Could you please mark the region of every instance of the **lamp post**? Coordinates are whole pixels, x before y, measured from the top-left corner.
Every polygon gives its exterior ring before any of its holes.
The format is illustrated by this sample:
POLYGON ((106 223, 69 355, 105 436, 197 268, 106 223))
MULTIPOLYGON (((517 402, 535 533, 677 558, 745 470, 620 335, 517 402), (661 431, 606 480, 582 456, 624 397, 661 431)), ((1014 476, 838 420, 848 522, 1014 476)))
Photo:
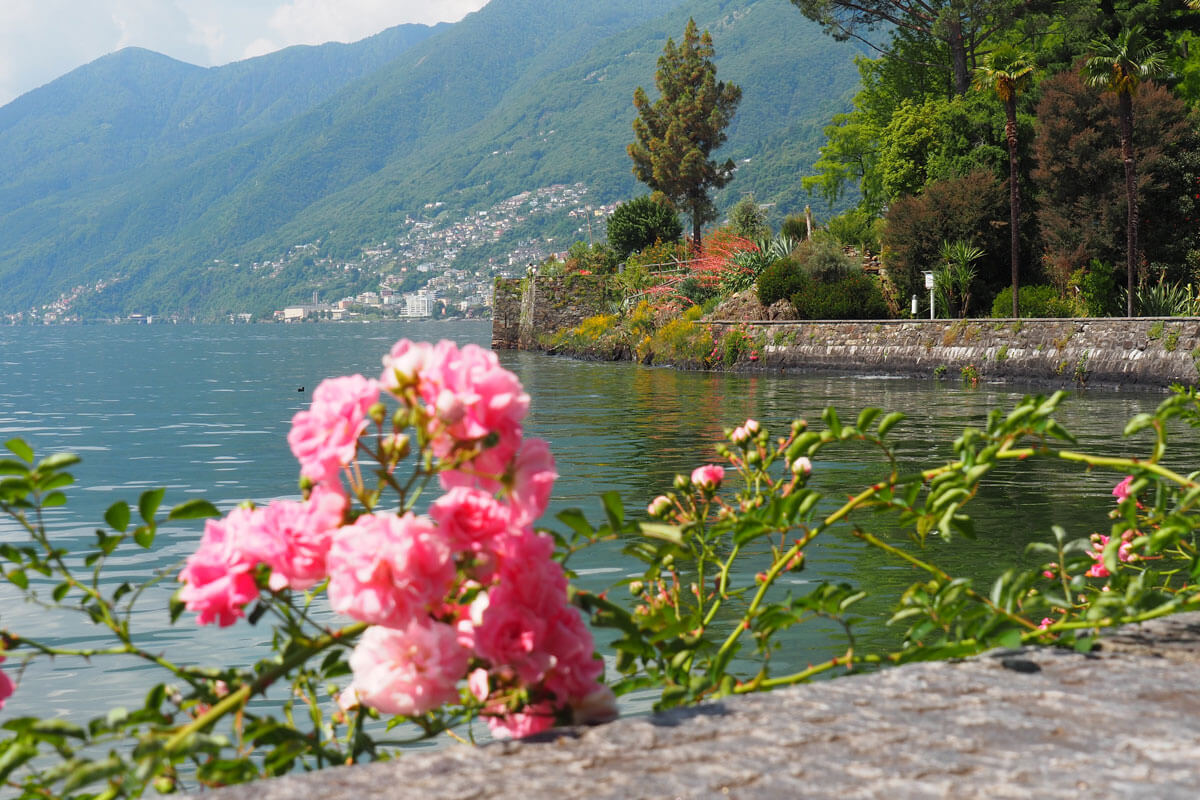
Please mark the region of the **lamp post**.
POLYGON ((929 290, 930 298, 930 320, 932 321, 935 317, 934 284, 934 273, 931 271, 923 271, 925 282, 925 287, 929 290))

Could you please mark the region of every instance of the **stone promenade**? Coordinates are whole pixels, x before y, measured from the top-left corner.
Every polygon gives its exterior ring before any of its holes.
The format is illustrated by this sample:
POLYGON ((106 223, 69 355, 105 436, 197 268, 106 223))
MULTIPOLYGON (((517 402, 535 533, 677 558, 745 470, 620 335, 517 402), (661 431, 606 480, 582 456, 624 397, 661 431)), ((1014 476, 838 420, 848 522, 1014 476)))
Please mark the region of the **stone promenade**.
POLYGON ((645 717, 624 719, 598 728, 566 731, 537 743, 501 743, 474 749, 464 746, 405 756, 396 761, 286 777, 206 794, 215 800, 438 798, 456 800, 495 798, 881 798, 1181 798, 1200 798, 1200 614, 1189 613, 1126 629, 1105 638, 1099 650, 1086 656, 1052 649, 997 651, 966 661, 917 664, 645 717))

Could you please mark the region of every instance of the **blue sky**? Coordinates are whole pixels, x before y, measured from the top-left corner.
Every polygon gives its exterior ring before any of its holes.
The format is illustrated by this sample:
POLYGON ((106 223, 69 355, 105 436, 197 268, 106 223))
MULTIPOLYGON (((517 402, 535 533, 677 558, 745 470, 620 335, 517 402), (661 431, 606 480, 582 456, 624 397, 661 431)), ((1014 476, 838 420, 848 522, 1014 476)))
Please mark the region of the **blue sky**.
POLYGON ((200 66, 213 66, 263 54, 295 44, 317 44, 329 41, 355 41, 404 22, 431 24, 441 21, 455 21, 483 6, 488 0, 0 0, 0 105, 101 56, 128 46, 144 47, 200 66))

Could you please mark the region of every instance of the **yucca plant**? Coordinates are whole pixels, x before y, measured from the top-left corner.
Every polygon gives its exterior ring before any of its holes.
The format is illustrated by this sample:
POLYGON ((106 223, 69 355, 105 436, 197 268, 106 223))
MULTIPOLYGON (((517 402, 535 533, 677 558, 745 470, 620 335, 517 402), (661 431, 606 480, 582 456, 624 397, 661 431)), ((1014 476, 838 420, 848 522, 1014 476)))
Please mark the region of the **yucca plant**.
POLYGON ((957 240, 953 242, 943 242, 941 251, 942 267, 934 273, 934 287, 938 300, 950 317, 956 310, 959 317, 967 317, 971 298, 971 285, 977 275, 973 263, 983 256, 983 250, 965 241, 957 240))

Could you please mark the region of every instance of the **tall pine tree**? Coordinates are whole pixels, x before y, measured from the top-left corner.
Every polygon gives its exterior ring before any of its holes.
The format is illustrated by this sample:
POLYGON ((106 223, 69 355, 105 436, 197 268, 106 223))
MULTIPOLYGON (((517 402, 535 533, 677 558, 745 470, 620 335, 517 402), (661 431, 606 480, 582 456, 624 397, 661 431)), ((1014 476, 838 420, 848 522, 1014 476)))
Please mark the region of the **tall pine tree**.
POLYGON ((716 218, 716 210, 709 196, 710 189, 721 188, 731 180, 734 167, 732 159, 720 164, 710 158, 711 153, 726 141, 725 129, 732 119, 741 98, 741 89, 735 85, 717 81, 712 40, 708 32, 699 33, 694 21, 690 18, 679 46, 669 39, 659 60, 654 82, 661 96, 652 104, 641 87, 636 90, 633 101, 638 114, 633 123, 636 140, 627 147, 636 177, 655 191, 655 196, 691 216, 694 240, 699 241, 703 224, 716 218))

